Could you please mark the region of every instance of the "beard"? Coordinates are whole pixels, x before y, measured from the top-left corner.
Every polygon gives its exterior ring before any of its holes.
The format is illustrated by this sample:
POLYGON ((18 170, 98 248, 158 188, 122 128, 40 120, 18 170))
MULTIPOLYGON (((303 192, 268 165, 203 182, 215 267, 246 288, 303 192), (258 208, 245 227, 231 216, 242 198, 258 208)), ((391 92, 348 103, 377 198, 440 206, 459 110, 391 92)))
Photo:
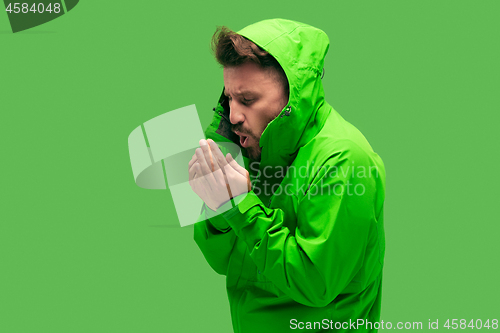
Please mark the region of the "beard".
POLYGON ((261 149, 259 145, 261 134, 257 136, 252 132, 248 130, 243 129, 241 126, 235 125, 237 126, 232 126, 232 132, 236 131, 240 132, 245 135, 248 136, 248 140, 250 141, 250 145, 245 148, 241 148, 247 150, 248 158, 252 160, 260 162, 261 158, 261 149))
POLYGON ((260 162, 261 160, 261 149, 259 145, 260 137, 261 136, 257 137, 253 135, 251 136, 252 140, 252 145, 251 145, 246 148, 249 159, 260 162))

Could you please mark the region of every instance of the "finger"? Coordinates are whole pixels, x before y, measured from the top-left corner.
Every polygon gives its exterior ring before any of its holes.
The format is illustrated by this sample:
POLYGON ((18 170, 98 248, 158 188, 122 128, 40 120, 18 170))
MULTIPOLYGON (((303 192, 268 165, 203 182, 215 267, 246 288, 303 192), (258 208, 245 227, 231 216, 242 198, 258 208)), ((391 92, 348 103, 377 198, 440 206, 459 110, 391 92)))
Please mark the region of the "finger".
POLYGON ((206 179, 202 174, 201 167, 198 162, 193 165, 193 173, 195 174, 195 178, 189 181, 192 188, 196 188, 198 193, 199 192, 206 193, 204 192, 209 191, 210 191, 210 187, 211 188, 206 179))
POLYGON ((230 199, 234 198, 233 197, 229 184, 228 180, 226 176, 227 175, 224 175, 224 179, 226 186, 229 196, 230 199))
POLYGON ((196 192, 197 185, 198 183, 199 175, 200 174, 196 173, 196 168, 194 165, 196 165, 199 163, 196 163, 189 169, 189 181, 188 181, 192 189, 192 190, 196 192))
POLYGON ((194 164, 198 163, 198 158, 197 160, 196 154, 195 154, 192 159, 189 163, 188 170, 191 171, 191 168, 192 170, 194 164))
POLYGON ((209 146, 208 145, 206 140, 202 139, 199 143, 204 155, 208 165, 209 165, 210 169, 210 170, 215 171, 213 170, 218 169, 218 164, 216 168, 215 165, 211 151, 209 146))
POLYGON ((207 140, 210 146, 210 148, 214 157, 214 161, 223 171, 224 173, 224 170, 227 166, 227 162, 219 147, 218 146, 213 140, 209 139, 210 140, 207 140))
POLYGON ((189 162, 189 166, 188 168, 190 169, 193 163, 194 164, 197 160, 196 154, 195 153, 192 157, 192 158, 189 162))
POLYGON ((196 178, 200 176, 200 174, 196 172, 196 168, 197 164, 199 167, 199 163, 193 163, 193 164, 189 169, 189 179, 191 180, 196 178))
POLYGON ((208 147, 207 140, 203 139, 200 140, 200 145, 201 149, 203 152, 203 156, 205 156, 205 160, 207 161, 207 164, 213 172, 214 169, 214 162, 212 157, 212 153, 210 152, 210 148, 208 147))
POLYGON ((208 165, 202 150, 201 148, 197 148, 196 150, 196 154, 198 159, 198 163, 200 167, 200 171, 203 176, 207 179, 210 184, 215 184, 215 179, 211 169, 208 165))
POLYGON ((220 169, 220 167, 218 163, 213 155, 210 145, 208 145, 208 149, 210 153, 211 162, 211 166, 213 171, 216 171, 220 169))

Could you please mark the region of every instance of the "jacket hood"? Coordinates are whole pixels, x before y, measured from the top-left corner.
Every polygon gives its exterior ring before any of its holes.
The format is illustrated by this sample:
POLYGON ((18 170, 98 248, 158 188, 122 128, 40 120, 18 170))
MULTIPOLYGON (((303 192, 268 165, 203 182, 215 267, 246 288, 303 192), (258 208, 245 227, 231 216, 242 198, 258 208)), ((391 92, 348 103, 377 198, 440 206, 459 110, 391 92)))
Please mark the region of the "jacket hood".
MULTIPOLYGON (((268 52, 279 62, 287 77, 289 84, 289 98, 288 103, 278 116, 268 124, 262 135, 259 143, 262 149, 260 169, 266 166, 279 167, 289 166, 293 161, 299 149, 312 139, 321 129, 332 108, 324 101, 324 92, 321 78, 323 71, 324 59, 329 47, 329 40, 327 35, 321 30, 306 24, 286 19, 268 19, 250 25, 237 32, 268 52)), ((216 114, 210 128, 206 131, 207 137, 214 136, 218 139, 214 132, 239 145, 239 137, 230 131, 231 125, 228 121, 229 115, 229 104, 222 92, 218 105, 214 110, 216 114)))

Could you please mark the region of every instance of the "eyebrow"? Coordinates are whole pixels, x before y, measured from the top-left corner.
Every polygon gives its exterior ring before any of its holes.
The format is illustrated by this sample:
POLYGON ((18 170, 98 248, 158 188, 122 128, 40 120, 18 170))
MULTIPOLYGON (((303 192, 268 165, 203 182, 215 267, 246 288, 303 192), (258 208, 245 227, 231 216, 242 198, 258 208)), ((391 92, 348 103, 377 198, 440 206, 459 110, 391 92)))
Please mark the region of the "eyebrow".
MULTIPOLYGON (((247 94, 256 94, 253 92, 248 90, 244 90, 246 91, 243 91, 239 93, 236 93, 233 95, 237 96, 241 96, 247 94)), ((224 89, 224 95, 226 96, 230 96, 226 94, 226 89, 224 89)))

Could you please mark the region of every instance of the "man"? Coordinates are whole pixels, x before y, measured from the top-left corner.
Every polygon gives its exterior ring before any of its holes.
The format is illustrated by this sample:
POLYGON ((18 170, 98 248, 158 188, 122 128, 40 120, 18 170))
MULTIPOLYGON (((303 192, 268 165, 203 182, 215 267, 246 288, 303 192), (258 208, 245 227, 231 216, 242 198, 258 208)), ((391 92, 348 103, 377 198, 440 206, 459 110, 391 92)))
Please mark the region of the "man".
POLYGON ((383 206, 385 194, 385 169, 382 161, 359 131, 344 119, 325 101, 321 78, 325 56, 329 47, 329 40, 324 32, 307 24, 281 19, 273 19, 255 23, 236 33, 222 27, 214 34, 213 45, 217 61, 223 66, 224 86, 213 121, 206 132, 208 141, 203 140, 189 164, 190 185, 205 202, 202 212, 204 220, 195 224, 194 238, 210 266, 218 273, 225 275, 234 332, 282 332, 294 329, 307 329, 314 332, 336 330, 375 331, 380 319, 382 272, 385 244, 383 224, 383 206), (245 157, 245 168, 237 164, 229 153, 225 157, 214 141, 238 143, 245 157))

